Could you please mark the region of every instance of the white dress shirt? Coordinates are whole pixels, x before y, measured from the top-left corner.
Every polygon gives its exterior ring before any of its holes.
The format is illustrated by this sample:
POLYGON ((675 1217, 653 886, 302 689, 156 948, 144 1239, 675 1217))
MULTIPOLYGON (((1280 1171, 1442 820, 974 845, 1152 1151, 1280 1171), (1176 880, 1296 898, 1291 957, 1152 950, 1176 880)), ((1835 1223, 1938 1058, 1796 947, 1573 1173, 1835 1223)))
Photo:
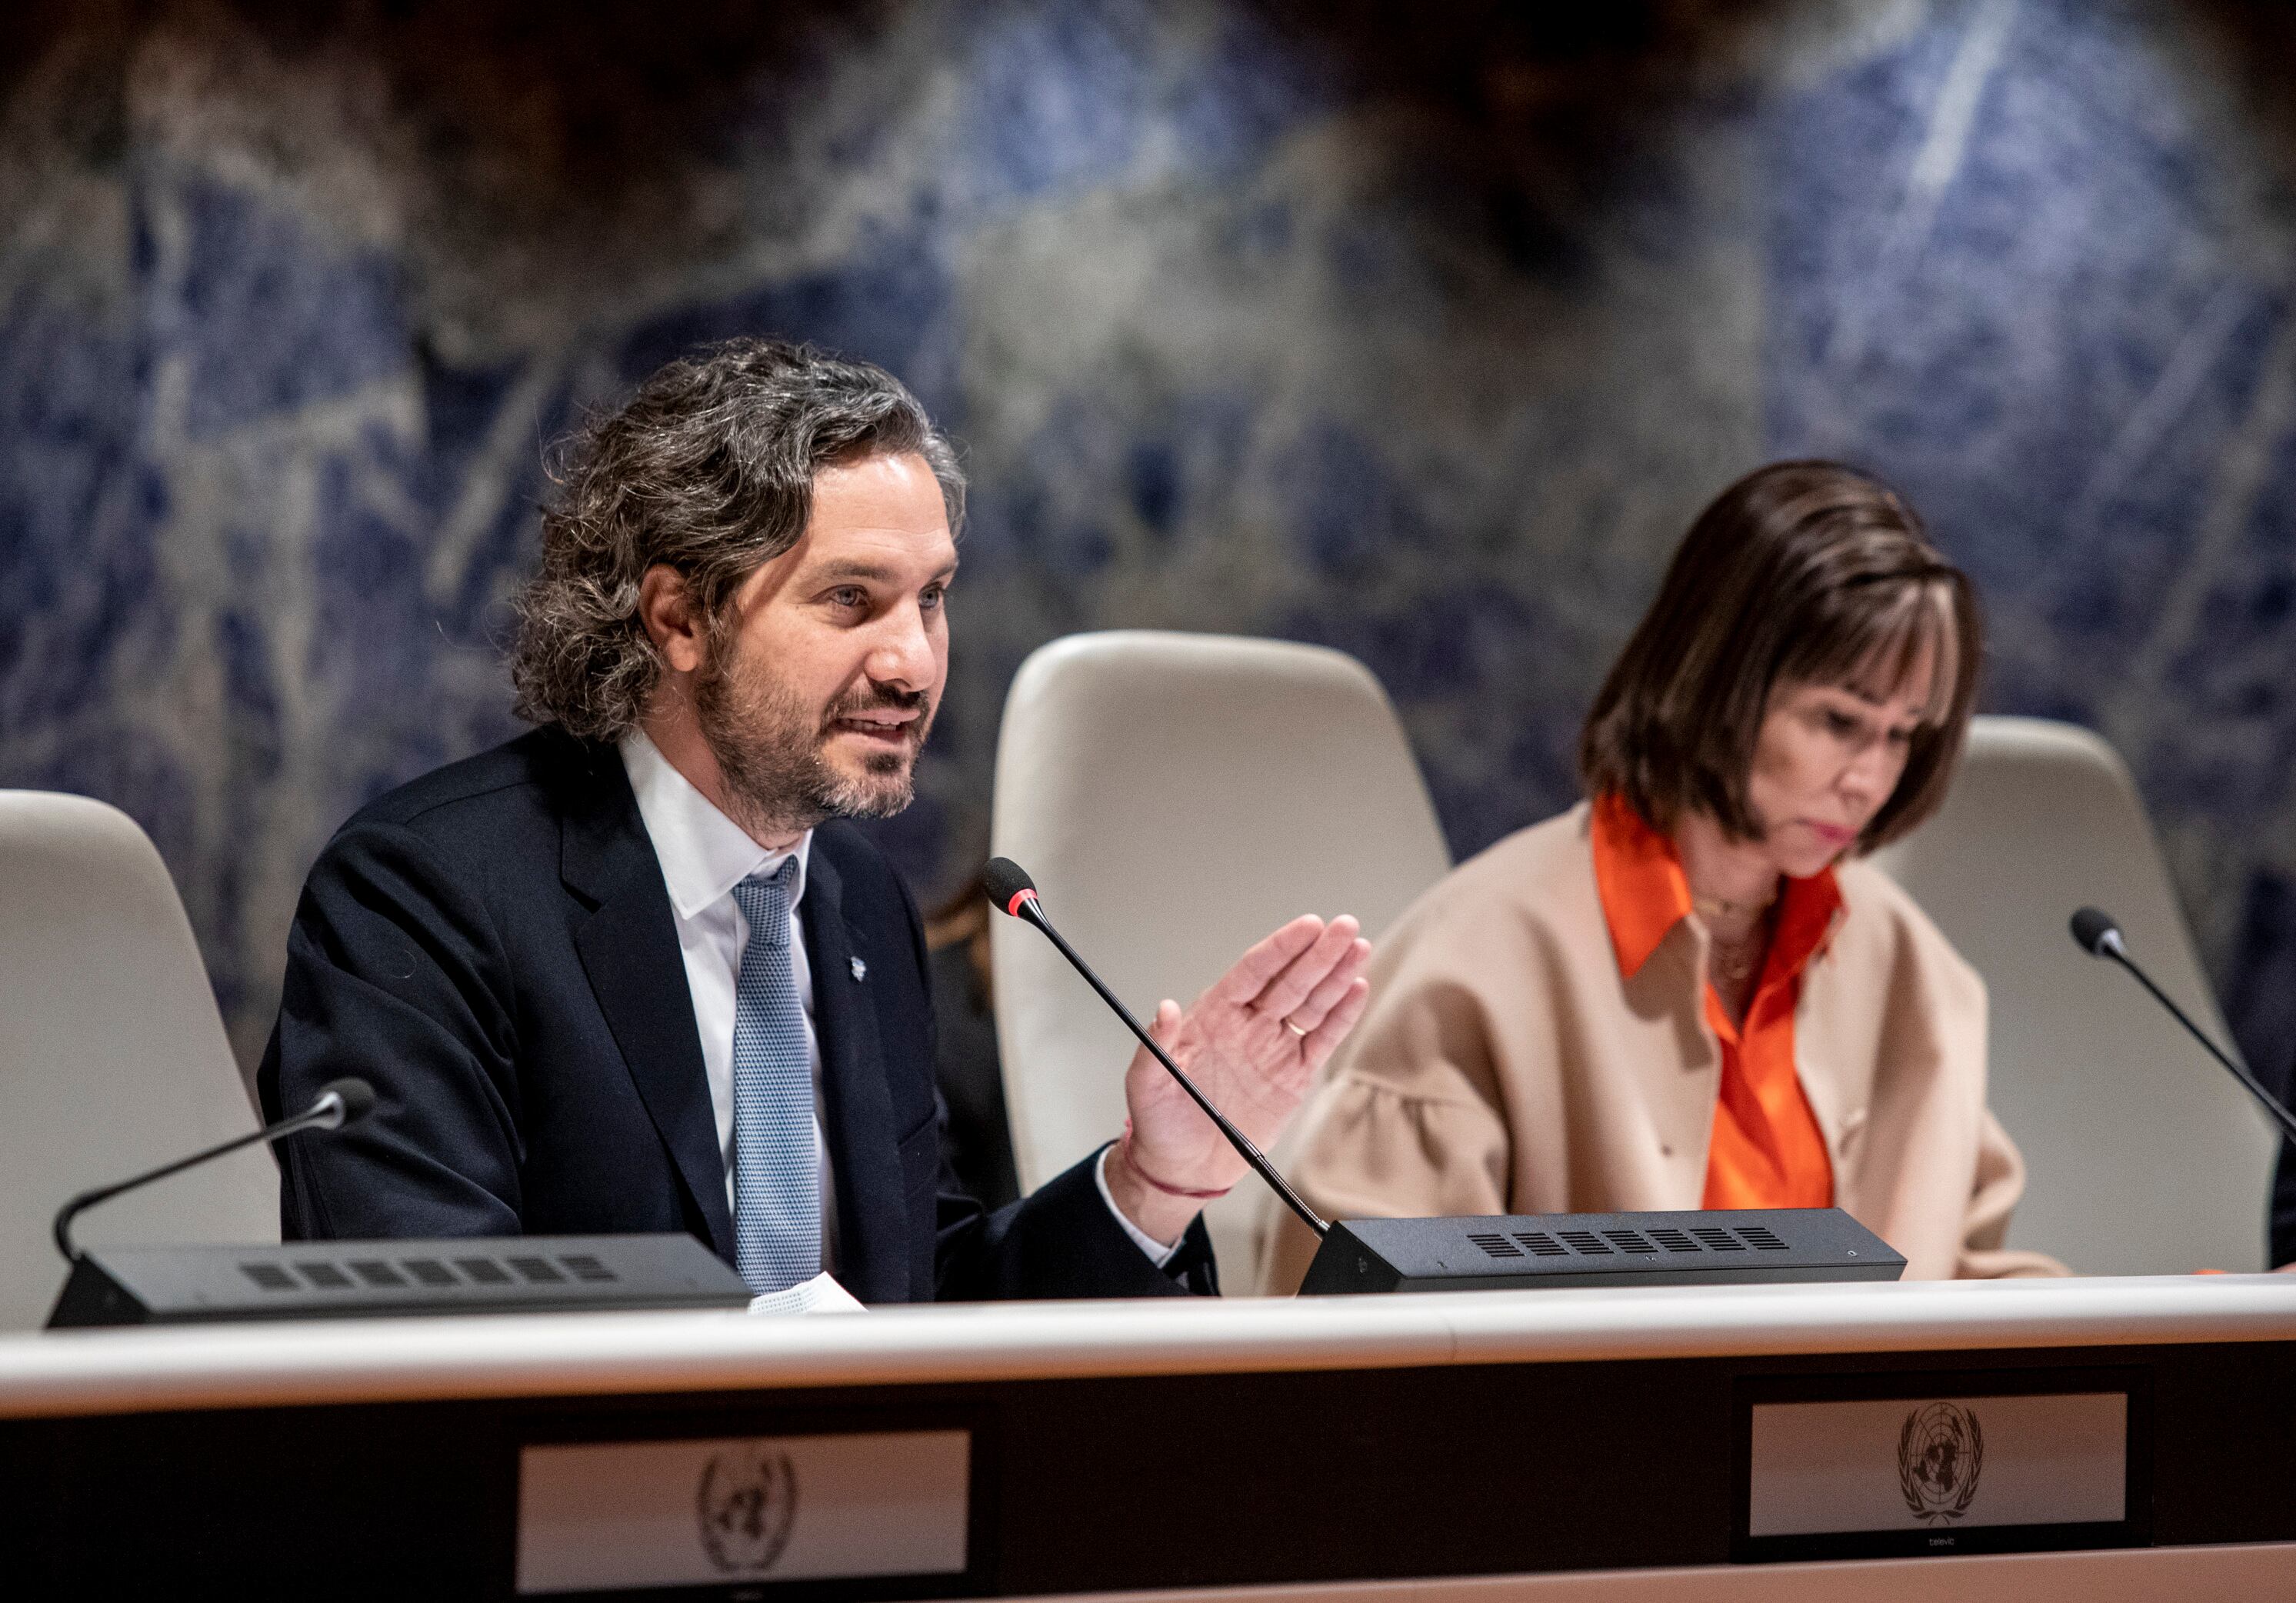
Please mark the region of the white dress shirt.
POLYGON ((835 1193, 818 1112, 822 1060, 815 1022, 813 982, 799 911, 806 888, 812 834, 809 830, 787 851, 770 851, 759 844, 697 790, 642 732, 634 730, 620 742, 621 755, 646 829, 663 872, 690 989, 725 1173, 729 1213, 734 1209, 734 1036, 738 975, 750 933, 748 921, 732 893, 734 885, 753 875, 775 872, 791 856, 799 862, 788 913, 792 976, 800 1001, 816 1101, 815 1132, 824 1220, 824 1266, 834 1267, 835 1193))
MULTIPOLYGON (((689 986, 726 1177, 729 1213, 734 1210, 734 1139, 733 1065, 737 979, 750 933, 747 919, 732 894, 734 885, 755 875, 773 873, 791 856, 800 863, 789 912, 792 974, 801 1009, 816 1098, 815 1138, 821 1170, 824 1269, 835 1268, 836 1221, 833 1179, 819 1116, 822 1058, 815 1021, 815 991, 799 911, 806 888, 813 833, 808 830, 788 851, 768 851, 722 812, 685 777, 643 732, 632 730, 619 745, 644 823, 664 875, 689 986)), ((1141 1231, 1116 1205, 1105 1182, 1105 1152, 1095 1170, 1100 1195, 1129 1237, 1160 1266, 1176 1251, 1141 1231)))

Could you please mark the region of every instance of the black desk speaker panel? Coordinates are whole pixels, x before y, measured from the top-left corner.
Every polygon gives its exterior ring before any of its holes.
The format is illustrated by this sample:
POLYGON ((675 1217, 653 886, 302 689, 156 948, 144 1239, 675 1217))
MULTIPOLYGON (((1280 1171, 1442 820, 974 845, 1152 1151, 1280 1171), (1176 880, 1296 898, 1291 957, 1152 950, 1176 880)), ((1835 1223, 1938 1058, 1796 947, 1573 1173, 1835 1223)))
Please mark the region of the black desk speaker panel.
POLYGON ((1664 1212, 1342 1221, 1332 1224, 1305 1278, 1300 1295, 1898 1279, 1906 1266, 1902 1256, 1840 1209, 1664 1212))
POLYGON ((627 1236, 316 1242, 252 1245, 94 1246, 81 1252, 49 1320, 50 1328, 146 1324, 531 1311, 742 1308, 753 1295, 735 1272, 706 1246, 685 1234, 627 1236))

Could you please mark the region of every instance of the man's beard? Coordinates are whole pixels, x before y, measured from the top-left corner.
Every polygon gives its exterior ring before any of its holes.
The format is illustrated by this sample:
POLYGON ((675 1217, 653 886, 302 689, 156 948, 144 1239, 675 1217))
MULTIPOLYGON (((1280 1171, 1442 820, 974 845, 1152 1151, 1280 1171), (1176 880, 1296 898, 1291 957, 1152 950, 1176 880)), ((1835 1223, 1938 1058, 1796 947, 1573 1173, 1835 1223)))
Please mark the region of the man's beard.
POLYGON ((833 817, 882 818, 899 813, 914 800, 914 764, 936 711, 928 695, 870 686, 818 714, 803 704, 795 692, 764 670, 744 674, 729 661, 732 651, 717 652, 694 681, 694 703, 700 730, 716 759, 734 820, 754 834, 776 834, 800 832, 833 817), (841 774, 828 763, 824 750, 835 721, 879 708, 919 711, 905 750, 871 752, 859 775, 841 774))

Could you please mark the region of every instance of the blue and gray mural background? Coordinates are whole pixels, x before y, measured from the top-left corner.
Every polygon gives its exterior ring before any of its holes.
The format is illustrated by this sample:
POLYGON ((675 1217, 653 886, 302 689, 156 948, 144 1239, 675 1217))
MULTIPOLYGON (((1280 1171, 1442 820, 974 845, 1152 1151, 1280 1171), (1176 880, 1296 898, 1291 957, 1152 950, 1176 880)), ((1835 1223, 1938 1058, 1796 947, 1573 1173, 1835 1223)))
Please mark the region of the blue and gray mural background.
POLYGON ((1847 455, 1903 483, 1988 596, 1995 636, 1988 705, 2092 723, 2129 757, 2164 836, 2186 906, 2252 1056, 2277 1067, 2296 1042, 2296 54, 2283 7, 2085 0, 1652 0, 1587 8, 1052 0, 880 5, 226 4, 33 6, 0 21, 0 781, 115 801, 153 834, 181 886, 241 1053, 260 1047, 299 876, 333 825, 380 790, 514 732, 500 654, 553 436, 673 352, 737 331, 799 335, 879 360, 904 375, 964 442, 975 485, 952 688, 916 807, 883 834, 928 899, 978 860, 1002 693, 1027 651, 1066 630, 1129 624, 1268 634, 1333 644, 1366 660, 1398 698, 1459 854, 1569 801, 1576 720, 1691 514, 1736 473, 1783 454, 1847 455))

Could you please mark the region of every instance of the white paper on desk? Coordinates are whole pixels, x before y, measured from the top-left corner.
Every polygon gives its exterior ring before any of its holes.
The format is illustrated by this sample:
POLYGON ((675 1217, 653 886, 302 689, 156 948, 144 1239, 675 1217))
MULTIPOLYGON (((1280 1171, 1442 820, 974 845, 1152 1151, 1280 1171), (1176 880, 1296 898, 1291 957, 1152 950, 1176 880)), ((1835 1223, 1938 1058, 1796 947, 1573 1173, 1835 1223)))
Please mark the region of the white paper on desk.
POLYGON ((825 1270, 812 1278, 779 1292, 755 1296, 747 1310, 750 1314, 776 1315, 865 1312, 866 1309, 825 1270))

